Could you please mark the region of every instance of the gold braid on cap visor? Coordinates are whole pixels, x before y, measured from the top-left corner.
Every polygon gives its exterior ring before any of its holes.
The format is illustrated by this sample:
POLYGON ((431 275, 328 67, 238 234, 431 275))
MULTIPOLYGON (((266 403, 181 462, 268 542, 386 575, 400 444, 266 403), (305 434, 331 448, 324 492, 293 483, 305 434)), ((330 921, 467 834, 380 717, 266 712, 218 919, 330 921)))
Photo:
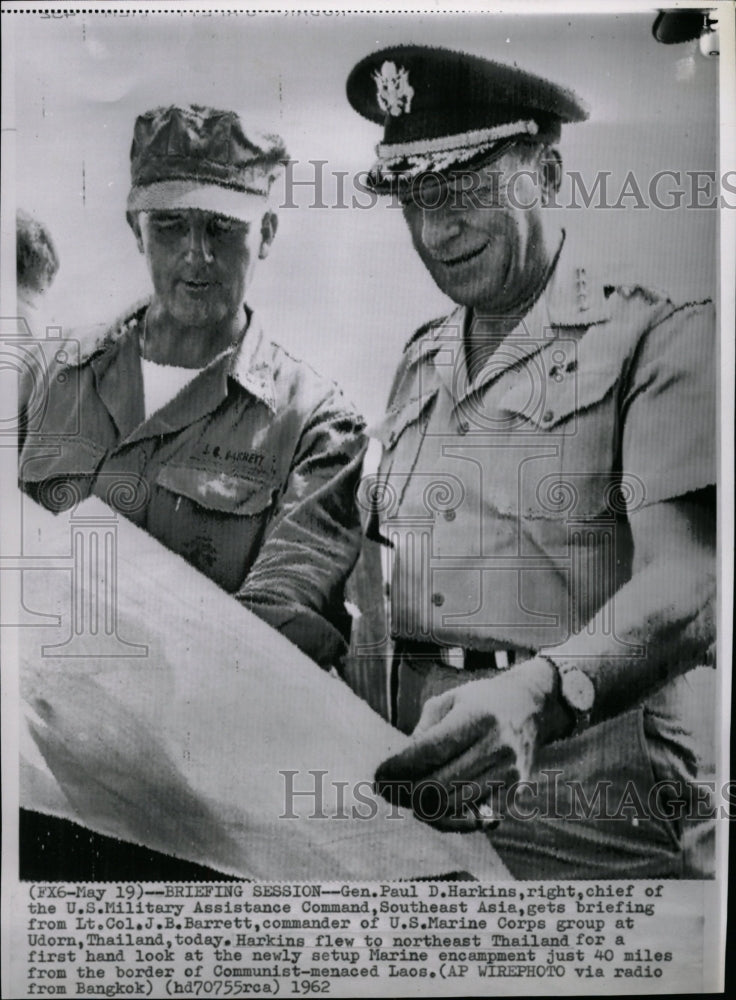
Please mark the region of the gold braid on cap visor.
POLYGON ((378 158, 370 172, 381 181, 387 181, 411 178, 428 171, 440 171, 457 164, 466 162, 489 149, 500 140, 523 135, 535 136, 538 132, 538 124, 534 121, 519 121, 449 136, 438 137, 434 139, 394 144, 380 144, 375 148, 378 158))

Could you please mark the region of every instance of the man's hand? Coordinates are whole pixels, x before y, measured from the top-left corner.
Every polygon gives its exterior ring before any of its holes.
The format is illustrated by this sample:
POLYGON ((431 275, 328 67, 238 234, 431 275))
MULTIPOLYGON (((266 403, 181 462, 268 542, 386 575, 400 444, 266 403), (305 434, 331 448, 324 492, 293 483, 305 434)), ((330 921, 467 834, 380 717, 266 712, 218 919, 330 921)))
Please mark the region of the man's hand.
POLYGON ((475 830, 481 826, 476 811, 478 805, 487 801, 498 814, 504 788, 530 778, 538 745, 564 733, 570 720, 557 700, 557 674, 552 664, 543 658, 536 658, 492 678, 470 681, 427 701, 408 748, 378 766, 375 788, 389 801, 413 809, 419 818, 447 830, 475 830))

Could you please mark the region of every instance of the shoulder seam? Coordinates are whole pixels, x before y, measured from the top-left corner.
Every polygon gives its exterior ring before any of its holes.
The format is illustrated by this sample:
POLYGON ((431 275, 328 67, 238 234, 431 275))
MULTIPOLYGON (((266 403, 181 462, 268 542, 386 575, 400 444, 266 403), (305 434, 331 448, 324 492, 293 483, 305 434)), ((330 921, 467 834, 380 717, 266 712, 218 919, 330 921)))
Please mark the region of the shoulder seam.
POLYGON ((321 386, 335 390, 341 395, 344 395, 343 389, 337 381, 329 376, 322 373, 315 368, 308 362, 292 353, 282 345, 276 341, 267 338, 268 343, 272 349, 289 359, 297 368, 309 371, 317 380, 321 386))
POLYGON ((667 300, 673 307, 666 315, 656 320, 657 321, 647 328, 647 333, 666 322, 676 315, 688 309, 695 308, 708 305, 713 303, 713 299, 707 298, 708 299, 690 301, 676 306, 671 300, 667 300))
MULTIPOLYGON (((148 300, 144 303, 139 303, 108 325, 100 324, 102 331, 89 346, 80 345, 80 354, 78 363, 74 368, 85 364, 101 353, 124 334, 134 321, 139 323, 142 310, 148 306, 148 300)), ((74 330, 72 330, 68 339, 74 339, 74 330)))
POLYGON ((353 401, 346 396, 343 388, 337 380, 321 373, 308 362, 296 356, 276 341, 266 338, 268 344, 272 350, 284 356, 295 366, 297 370, 308 371, 316 381, 316 386, 322 393, 319 400, 312 409, 312 414, 323 404, 326 399, 332 397, 336 404, 341 404, 341 413, 354 416, 365 423, 363 418, 353 401))

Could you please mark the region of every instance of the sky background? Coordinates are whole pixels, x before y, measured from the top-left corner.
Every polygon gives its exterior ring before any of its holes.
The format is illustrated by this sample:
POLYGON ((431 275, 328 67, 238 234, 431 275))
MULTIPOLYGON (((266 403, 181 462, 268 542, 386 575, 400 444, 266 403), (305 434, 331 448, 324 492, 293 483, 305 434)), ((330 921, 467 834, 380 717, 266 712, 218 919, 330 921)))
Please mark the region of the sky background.
MULTIPOLYGON (((410 42, 443 45, 510 62, 575 89, 592 107, 589 123, 565 127, 560 147, 566 168, 580 171, 589 188, 597 170, 611 171, 610 190, 617 196, 630 169, 644 189, 657 170, 716 170, 718 60, 702 58, 695 44, 663 46, 651 36, 655 10, 639 14, 555 15, 367 15, 243 14, 203 16, 150 14, 119 18, 82 14, 59 21, 19 15, 12 19, 16 59, 17 204, 47 223, 59 251, 62 266, 46 303, 46 319, 67 328, 111 321, 150 290, 149 278, 123 215, 129 184, 129 152, 135 115, 159 104, 197 102, 240 111, 244 121, 283 134, 299 180, 314 177, 309 161, 324 160, 324 201, 335 201, 334 171, 354 173, 370 166, 381 129, 355 114, 345 98, 345 81, 352 66, 367 53, 387 45, 410 42)), ((339 382, 371 422, 380 417, 403 343, 418 325, 450 308, 414 255, 400 212, 383 201, 370 209, 310 207, 314 189, 301 187, 294 193, 298 208, 281 210, 279 233, 268 260, 260 264, 248 300, 261 313, 271 336, 339 382)), ((714 294, 717 285, 716 211, 683 207, 673 211, 629 209, 556 210, 569 230, 587 233, 586 251, 607 280, 650 284, 683 301, 714 294)))

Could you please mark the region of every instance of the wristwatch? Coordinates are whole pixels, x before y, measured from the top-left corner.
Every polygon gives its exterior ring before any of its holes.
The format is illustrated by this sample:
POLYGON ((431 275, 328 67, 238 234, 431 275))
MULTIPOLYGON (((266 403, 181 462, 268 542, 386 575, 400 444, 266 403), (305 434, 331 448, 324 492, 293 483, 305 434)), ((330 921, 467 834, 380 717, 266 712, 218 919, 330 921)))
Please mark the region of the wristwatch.
POLYGON ((589 676, 577 666, 556 662, 549 654, 540 654, 555 667, 559 680, 559 692, 562 699, 573 715, 575 722, 571 735, 576 735, 588 728, 595 701, 595 688, 589 676))

